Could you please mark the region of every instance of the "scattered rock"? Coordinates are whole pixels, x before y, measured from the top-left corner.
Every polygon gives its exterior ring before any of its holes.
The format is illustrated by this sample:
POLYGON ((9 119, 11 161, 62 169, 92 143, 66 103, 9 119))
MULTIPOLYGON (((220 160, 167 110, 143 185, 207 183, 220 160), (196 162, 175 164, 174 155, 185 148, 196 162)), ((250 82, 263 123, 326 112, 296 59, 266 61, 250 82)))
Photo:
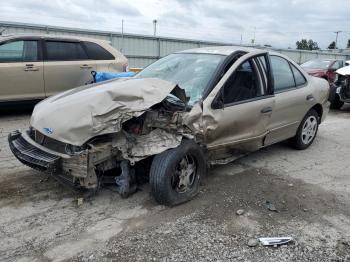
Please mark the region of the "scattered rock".
POLYGON ((245 211, 242 209, 238 209, 236 212, 236 213, 238 216, 243 215, 245 211))
POLYGON ((265 203, 268 210, 275 212, 278 212, 276 208, 273 203, 269 202, 271 201, 266 201, 265 203))
POLYGON ((249 247, 254 247, 258 245, 259 244, 259 240, 257 239, 252 238, 251 240, 250 238, 247 244, 249 247))
POLYGON ((84 200, 83 198, 78 198, 77 201, 77 205, 80 206, 83 204, 84 200))
POLYGON ((342 239, 341 242, 343 245, 350 246, 350 241, 348 241, 344 239, 342 239))
POLYGON ((295 185, 291 184, 288 184, 289 187, 293 187, 295 185))

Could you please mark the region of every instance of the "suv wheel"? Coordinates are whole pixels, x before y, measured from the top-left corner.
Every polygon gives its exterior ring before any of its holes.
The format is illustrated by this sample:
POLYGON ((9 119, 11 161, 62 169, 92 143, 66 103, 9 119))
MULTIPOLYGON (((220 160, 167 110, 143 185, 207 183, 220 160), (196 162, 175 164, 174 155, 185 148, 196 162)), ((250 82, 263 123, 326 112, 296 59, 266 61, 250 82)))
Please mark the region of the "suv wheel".
POLYGON ((317 134, 319 122, 319 116, 317 112, 313 109, 311 109, 305 116, 300 125, 297 131, 297 134, 290 141, 293 147, 297 149, 302 150, 308 148, 313 142, 317 134))
POLYGON ((176 205, 191 200, 199 191, 200 179, 206 174, 206 166, 205 157, 202 149, 193 140, 183 140, 179 147, 165 151, 154 157, 151 167, 150 174, 150 182, 152 194, 155 199, 158 203, 170 206, 176 205))

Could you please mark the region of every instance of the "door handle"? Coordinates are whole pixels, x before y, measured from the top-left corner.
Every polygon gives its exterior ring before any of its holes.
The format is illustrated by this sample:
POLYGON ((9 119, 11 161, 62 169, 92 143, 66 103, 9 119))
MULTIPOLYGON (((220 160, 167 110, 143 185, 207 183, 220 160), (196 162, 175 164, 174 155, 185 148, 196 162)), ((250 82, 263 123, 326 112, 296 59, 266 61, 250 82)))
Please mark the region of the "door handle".
POLYGON ((39 71, 39 68, 37 67, 32 66, 34 65, 26 65, 26 68, 25 66, 24 71, 39 71))
POLYGON ((272 107, 267 107, 262 109, 261 110, 262 115, 263 114, 267 113, 272 112, 272 107))
POLYGON ((306 99, 308 101, 313 101, 314 100, 314 96, 311 94, 307 96, 306 99))
POLYGON ((92 66, 85 64, 83 65, 81 65, 80 68, 83 69, 91 69, 92 67, 92 66))

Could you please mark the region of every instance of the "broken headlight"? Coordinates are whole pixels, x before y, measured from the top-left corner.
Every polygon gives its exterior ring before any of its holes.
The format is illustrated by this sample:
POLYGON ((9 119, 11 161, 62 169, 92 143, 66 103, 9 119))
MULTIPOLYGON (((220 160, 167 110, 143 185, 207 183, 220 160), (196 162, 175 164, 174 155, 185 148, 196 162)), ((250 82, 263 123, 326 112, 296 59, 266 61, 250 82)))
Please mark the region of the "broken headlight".
POLYGON ((83 151, 84 149, 83 147, 79 146, 78 146, 67 144, 65 147, 65 152, 70 155, 78 154, 79 153, 83 151))

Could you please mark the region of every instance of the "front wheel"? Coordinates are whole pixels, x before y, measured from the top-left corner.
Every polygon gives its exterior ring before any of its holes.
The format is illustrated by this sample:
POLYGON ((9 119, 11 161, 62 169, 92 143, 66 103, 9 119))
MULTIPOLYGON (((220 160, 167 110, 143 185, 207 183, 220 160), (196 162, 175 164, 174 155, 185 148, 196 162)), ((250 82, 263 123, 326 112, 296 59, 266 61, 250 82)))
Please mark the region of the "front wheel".
POLYGON ((191 140, 183 140, 179 147, 165 151, 154 157, 151 167, 150 174, 150 183, 153 196, 158 203, 170 206, 172 206, 191 200, 199 191, 200 178, 206 174, 206 166, 205 157, 202 148, 193 141, 191 140))
POLYGON ((313 142, 317 134, 319 122, 319 116, 317 112, 313 109, 311 109, 305 116, 302 121, 299 127, 295 136, 290 141, 293 147, 297 149, 302 150, 308 148, 313 142))

